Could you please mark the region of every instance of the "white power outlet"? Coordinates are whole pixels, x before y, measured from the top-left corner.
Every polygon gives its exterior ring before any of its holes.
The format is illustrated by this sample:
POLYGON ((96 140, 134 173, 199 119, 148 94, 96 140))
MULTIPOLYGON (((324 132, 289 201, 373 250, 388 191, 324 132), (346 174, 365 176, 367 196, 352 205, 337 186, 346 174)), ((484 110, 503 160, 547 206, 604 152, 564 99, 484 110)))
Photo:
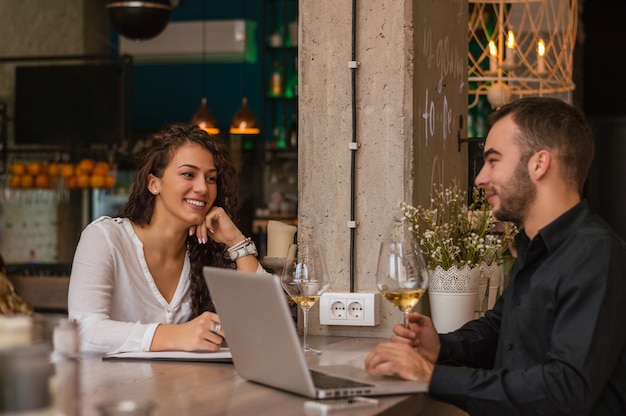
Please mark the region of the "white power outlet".
POLYGON ((320 324, 325 325, 364 326, 373 326, 378 325, 379 321, 380 297, 379 293, 323 293, 319 301, 320 320, 320 324))

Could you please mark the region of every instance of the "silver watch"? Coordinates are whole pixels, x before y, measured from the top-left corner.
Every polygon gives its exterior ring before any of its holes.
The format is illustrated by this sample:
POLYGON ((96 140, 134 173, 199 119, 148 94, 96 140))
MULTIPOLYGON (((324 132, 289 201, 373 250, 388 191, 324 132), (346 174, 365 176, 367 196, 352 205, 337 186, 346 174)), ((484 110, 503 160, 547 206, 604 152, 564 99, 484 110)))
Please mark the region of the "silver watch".
POLYGON ((253 241, 248 241, 247 243, 240 247, 234 250, 229 250, 229 256, 233 261, 241 257, 252 255, 256 256, 258 253, 257 249, 253 241))

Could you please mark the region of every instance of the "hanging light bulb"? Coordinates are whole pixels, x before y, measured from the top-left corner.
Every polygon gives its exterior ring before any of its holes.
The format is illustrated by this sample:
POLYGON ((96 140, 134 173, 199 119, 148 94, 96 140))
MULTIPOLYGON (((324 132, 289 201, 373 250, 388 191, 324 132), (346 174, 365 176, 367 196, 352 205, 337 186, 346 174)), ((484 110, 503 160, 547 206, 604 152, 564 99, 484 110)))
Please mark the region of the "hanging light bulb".
POLYGON ((487 98, 492 108, 497 109, 510 102, 511 98, 511 92, 509 87, 504 82, 498 81, 489 87, 487 94, 487 98))
POLYGON ((246 97, 243 97, 241 106, 238 110, 233 117, 230 129, 230 134, 259 134, 260 130, 257 126, 257 121, 255 116, 248 106, 246 97))
POLYGON ((215 116, 207 106, 207 99, 203 96, 201 103, 201 105, 197 112, 193 116, 191 122, 197 125, 208 133, 212 135, 217 135, 221 131, 217 127, 217 122, 215 116))

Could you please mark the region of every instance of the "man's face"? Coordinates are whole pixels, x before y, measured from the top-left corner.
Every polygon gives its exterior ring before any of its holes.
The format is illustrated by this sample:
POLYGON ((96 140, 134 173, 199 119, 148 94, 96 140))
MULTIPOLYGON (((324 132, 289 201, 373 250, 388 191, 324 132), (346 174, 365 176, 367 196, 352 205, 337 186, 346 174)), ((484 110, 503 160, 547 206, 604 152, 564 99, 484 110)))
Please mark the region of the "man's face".
POLYGON ((528 173, 528 160, 522 160, 522 153, 514 138, 519 132, 517 127, 509 114, 496 122, 489 132, 485 145, 484 155, 485 163, 475 180, 476 186, 484 189, 495 216, 498 220, 519 223, 523 223, 536 196, 536 188, 528 173))

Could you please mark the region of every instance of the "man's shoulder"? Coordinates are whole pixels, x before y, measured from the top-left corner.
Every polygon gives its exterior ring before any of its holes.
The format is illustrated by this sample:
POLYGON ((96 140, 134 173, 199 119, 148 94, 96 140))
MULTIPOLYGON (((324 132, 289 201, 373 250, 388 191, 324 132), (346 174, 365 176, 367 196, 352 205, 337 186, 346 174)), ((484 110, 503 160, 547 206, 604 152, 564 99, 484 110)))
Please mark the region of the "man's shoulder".
POLYGON ((590 241, 606 240, 625 247, 626 245, 624 241, 614 228, 609 225, 602 217, 596 214, 589 214, 576 228, 574 232, 576 236, 584 241, 590 241))

